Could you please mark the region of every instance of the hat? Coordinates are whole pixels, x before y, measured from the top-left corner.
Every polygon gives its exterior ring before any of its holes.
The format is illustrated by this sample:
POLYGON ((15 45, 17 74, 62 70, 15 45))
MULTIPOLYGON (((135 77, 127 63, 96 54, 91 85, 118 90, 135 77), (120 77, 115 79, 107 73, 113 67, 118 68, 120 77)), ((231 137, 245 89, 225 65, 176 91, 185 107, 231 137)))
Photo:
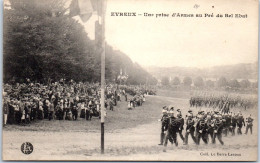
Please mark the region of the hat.
POLYGON ((173 105, 169 105, 168 108, 173 109, 174 109, 174 106, 173 105))
POLYGON ((174 112, 173 111, 169 111, 168 113, 168 115, 169 113, 172 118, 174 116, 174 112))
POLYGON ((179 111, 176 116, 180 118, 182 117, 181 113, 179 111))

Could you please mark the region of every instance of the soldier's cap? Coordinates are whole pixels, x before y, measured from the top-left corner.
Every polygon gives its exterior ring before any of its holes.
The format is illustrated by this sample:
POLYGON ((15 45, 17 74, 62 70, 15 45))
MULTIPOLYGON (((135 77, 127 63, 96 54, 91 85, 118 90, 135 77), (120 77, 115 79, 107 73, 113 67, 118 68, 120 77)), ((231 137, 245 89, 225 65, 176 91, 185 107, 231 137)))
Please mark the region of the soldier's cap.
POLYGON ((170 114, 174 114, 174 112, 172 111, 167 112, 170 114))
POLYGON ((177 109, 178 113, 180 110, 181 109, 177 109))
POLYGON ((169 105, 168 108, 173 109, 174 109, 174 106, 173 105, 169 105))
POLYGON ((167 112, 164 108, 162 111, 162 113, 166 113, 167 112))
POLYGON ((188 113, 192 113, 192 110, 189 110, 188 113))

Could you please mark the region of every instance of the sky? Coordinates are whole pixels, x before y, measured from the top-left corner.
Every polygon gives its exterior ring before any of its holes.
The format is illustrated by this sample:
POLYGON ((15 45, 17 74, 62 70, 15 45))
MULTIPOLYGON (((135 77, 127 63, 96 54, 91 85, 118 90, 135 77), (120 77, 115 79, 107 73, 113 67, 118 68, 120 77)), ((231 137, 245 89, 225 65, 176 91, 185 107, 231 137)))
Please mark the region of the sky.
MULTIPOLYGON (((228 65, 232 65, 242 63, 254 63, 258 61, 258 19, 257 1, 253 0, 220 0, 216 1, 200 0, 160 0, 160 2, 156 0, 129 0, 125 1, 115 0, 107 0, 105 25, 106 42, 115 49, 123 52, 130 57, 133 61, 138 63, 143 66, 174 67, 174 66, 203 68, 215 66, 228 65), (111 16, 113 12, 134 12, 142 16, 111 16), (192 17, 172 17, 172 13, 189 14, 202 14, 202 18, 192 17), (234 18, 236 14, 246 15, 248 18, 234 18), (163 14, 169 14, 168 17, 156 17, 156 14, 163 14), (205 17, 205 13, 209 14, 213 13, 214 17, 205 17), (224 14, 233 14, 233 18, 227 18, 224 14), (153 14, 155 16, 144 16, 144 13, 153 14), (216 14, 222 14, 223 18, 217 18, 216 14)), ((95 27, 94 22, 99 18, 95 12, 93 15, 84 25, 90 39, 95 39, 95 27)))
POLYGON ((128 55, 133 61, 138 63, 143 66, 150 66, 171 67, 175 66, 190 67, 197 67, 201 68, 222 65, 226 65, 242 63, 250 63, 257 62, 258 58, 257 53, 258 41, 257 1, 251 0, 238 0, 233 3, 229 0, 210 1, 206 0, 188 0, 184 1, 178 0, 163 0, 159 1, 151 0, 143 0, 139 1, 133 0, 124 1, 114 0, 107 0, 106 21, 106 40, 113 48, 121 51, 128 55), (207 17, 199 18, 182 18, 171 17, 172 13, 193 14, 198 14, 213 13, 215 17, 218 14, 247 14, 247 18, 211 18, 207 17), (111 16, 111 12, 135 12, 143 15, 134 17, 115 16, 111 16), (156 18, 155 15, 161 13, 169 14, 169 17, 164 17, 156 18), (154 17, 144 17, 144 13, 154 14, 154 17), (194 8, 195 5, 199 7, 194 8))
MULTIPOLYGON (((186 67, 195 67, 202 68, 223 65, 229 65, 241 63, 253 63, 258 61, 258 55, 257 51, 258 47, 258 0, 220 0, 216 1, 202 0, 129 0, 125 1, 115 0, 107 0, 106 15, 106 23, 105 30, 107 43, 115 49, 123 52, 130 57, 133 61, 138 63, 143 66, 148 66, 171 67, 177 66, 186 67), (247 18, 217 18, 216 14, 236 14, 247 15, 247 18), (111 16, 111 12, 134 12, 142 15, 133 17, 125 16, 111 16), (172 13, 189 14, 202 14, 203 18, 189 17, 172 17, 172 13), (169 14, 169 16, 156 18, 156 14, 163 14, 169 14), (214 18, 204 17, 205 13, 210 14, 214 14, 214 18), (144 13, 154 14, 154 16, 144 16, 144 13)), ((95 27, 94 23, 98 18, 96 11, 91 18, 86 23, 80 22, 84 25, 90 39, 95 39, 95 27)), ((68 0, 68 5, 72 2, 68 0)), ((75 19, 80 21, 79 17, 75 19)))

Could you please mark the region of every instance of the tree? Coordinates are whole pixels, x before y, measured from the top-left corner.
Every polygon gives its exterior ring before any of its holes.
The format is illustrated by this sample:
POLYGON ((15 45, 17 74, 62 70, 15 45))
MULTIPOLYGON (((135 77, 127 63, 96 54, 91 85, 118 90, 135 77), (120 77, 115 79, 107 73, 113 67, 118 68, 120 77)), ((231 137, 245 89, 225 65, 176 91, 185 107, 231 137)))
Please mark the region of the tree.
POLYGON ((211 80, 207 80, 205 83, 207 87, 213 88, 214 86, 214 82, 211 80))
POLYGON ((194 80, 194 85, 197 87, 203 87, 204 86, 204 82, 202 78, 203 77, 198 76, 200 77, 196 77, 194 80))
POLYGON ((161 80, 163 86, 164 84, 165 86, 169 85, 169 78, 167 76, 163 76, 165 77, 162 77, 162 82, 161 80))
POLYGON ((173 81, 171 83, 174 85, 179 85, 180 83, 180 79, 178 77, 174 77, 173 81))
POLYGON ((251 86, 253 87, 251 88, 258 88, 258 82, 252 82, 251 86))
POLYGON ((240 86, 239 82, 235 79, 231 80, 230 80, 228 85, 233 88, 239 88, 240 86))
POLYGON ((183 82, 185 86, 191 86, 192 82, 192 78, 190 77, 184 77, 183 82))
POLYGON ((5 81, 9 81, 8 77, 14 77, 21 80, 28 78, 39 81, 45 81, 49 78, 56 80, 63 78, 73 78, 76 80, 90 80, 89 77, 94 75, 93 71, 95 66, 93 62, 95 55, 94 47, 91 41, 86 37, 87 35, 82 25, 64 13, 67 11, 62 0, 55 1, 53 0, 40 1, 32 0, 10 0, 12 10, 5 10, 4 21, 4 67, 5 81))
POLYGON ((250 81, 247 79, 242 79, 244 80, 240 81, 240 84, 242 88, 249 88, 251 85, 250 81))
POLYGON ((220 87, 225 87, 229 84, 228 83, 225 77, 223 77, 219 78, 219 80, 217 82, 217 86, 220 87))
MULTIPOLYGON (((43 1, 33 0, 10 0, 12 10, 5 9, 4 13, 4 37, 3 41, 4 49, 3 53, 4 71, 4 82, 8 82, 12 79, 23 83, 27 77, 32 81, 46 82, 50 79, 56 81, 62 78, 78 81, 100 82, 101 60, 101 49, 97 47, 96 42, 89 39, 83 25, 79 23, 67 14, 67 10, 65 7, 66 0, 47 0, 43 1)), ((132 62, 130 58, 122 52, 114 50, 111 46, 106 45, 106 80, 110 81, 114 81, 118 75, 121 68, 126 69, 129 76, 127 83, 132 84, 156 84, 157 80, 139 65, 132 62)))

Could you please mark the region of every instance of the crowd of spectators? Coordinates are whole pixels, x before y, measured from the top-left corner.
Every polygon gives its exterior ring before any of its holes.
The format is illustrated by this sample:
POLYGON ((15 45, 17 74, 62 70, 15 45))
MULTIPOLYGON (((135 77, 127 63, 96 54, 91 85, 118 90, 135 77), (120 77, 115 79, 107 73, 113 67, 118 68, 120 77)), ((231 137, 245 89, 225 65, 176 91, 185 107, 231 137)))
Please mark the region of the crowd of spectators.
MULTIPOLYGON (((59 81, 47 84, 38 83, 27 81, 26 83, 6 84, 3 85, 3 102, 4 124, 18 124, 25 125, 37 120, 76 120, 79 118, 83 118, 87 120, 91 120, 93 116, 100 118, 100 113, 101 103, 100 105, 101 89, 99 83, 90 83, 76 82, 72 80, 68 82, 62 79, 59 81)), ((105 88, 105 107, 113 111, 118 102, 122 100, 122 95, 126 101, 134 107, 137 106, 141 106, 145 99, 144 94, 148 93, 141 86, 132 86, 111 84, 107 84, 105 88), (129 94, 130 98, 127 97, 129 94)))

